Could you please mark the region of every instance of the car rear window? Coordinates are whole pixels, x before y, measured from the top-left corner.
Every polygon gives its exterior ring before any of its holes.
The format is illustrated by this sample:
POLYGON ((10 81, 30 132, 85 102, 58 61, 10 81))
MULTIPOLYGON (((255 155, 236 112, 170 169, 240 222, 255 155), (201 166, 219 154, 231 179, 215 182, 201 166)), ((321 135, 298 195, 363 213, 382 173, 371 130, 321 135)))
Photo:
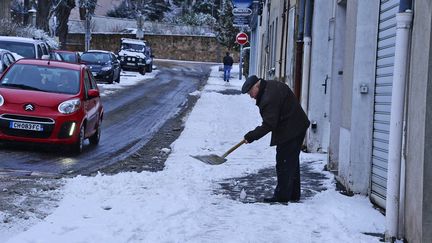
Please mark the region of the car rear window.
POLYGON ((75 94, 79 93, 80 81, 79 77, 80 71, 56 67, 31 65, 25 64, 14 64, 0 81, 0 86, 8 88, 20 89, 35 90, 54 93, 75 94))
POLYGON ((88 63, 95 63, 102 64, 106 63, 110 61, 110 54, 108 53, 90 52, 86 53, 83 53, 81 56, 81 61, 88 63))
POLYGON ((18 54, 26 58, 36 58, 35 48, 33 44, 29 43, 16 42, 8 41, 0 41, 0 49, 5 49, 18 54))
POLYGON ((65 62, 75 63, 79 62, 78 61, 75 54, 74 53, 58 52, 58 54, 62 57, 65 62))

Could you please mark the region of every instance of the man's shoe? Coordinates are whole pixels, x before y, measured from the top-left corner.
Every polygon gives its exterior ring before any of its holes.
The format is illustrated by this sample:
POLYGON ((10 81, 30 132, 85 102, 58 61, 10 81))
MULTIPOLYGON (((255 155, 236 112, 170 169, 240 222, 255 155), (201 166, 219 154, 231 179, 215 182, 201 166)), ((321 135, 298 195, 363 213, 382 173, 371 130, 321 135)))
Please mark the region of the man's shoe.
POLYGON ((266 203, 286 203, 289 201, 284 199, 279 198, 272 196, 274 197, 268 198, 264 198, 263 202, 264 201, 266 203))

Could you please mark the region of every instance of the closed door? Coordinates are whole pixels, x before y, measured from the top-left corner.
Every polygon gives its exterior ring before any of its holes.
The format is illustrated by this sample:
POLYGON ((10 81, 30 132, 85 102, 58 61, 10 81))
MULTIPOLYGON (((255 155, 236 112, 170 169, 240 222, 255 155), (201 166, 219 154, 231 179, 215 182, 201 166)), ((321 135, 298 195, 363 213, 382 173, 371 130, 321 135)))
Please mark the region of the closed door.
POLYGON ((396 14, 399 9, 399 0, 381 0, 380 6, 378 31, 375 86, 374 99, 373 137, 372 146, 372 152, 371 191, 371 199, 380 206, 385 208, 387 178, 388 158, 389 133, 392 89, 393 71, 395 51, 396 29, 396 14))

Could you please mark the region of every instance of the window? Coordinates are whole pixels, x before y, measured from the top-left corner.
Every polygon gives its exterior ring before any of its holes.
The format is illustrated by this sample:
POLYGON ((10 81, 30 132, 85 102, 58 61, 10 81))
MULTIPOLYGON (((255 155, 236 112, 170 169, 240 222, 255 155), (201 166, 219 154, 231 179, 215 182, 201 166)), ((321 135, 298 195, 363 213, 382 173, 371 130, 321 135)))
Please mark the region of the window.
POLYGON ((49 52, 47 46, 43 43, 40 44, 42 48, 42 51, 43 55, 49 55, 49 52))
POLYGON ((43 54, 42 49, 40 45, 37 45, 37 53, 36 58, 40 59, 41 58, 43 54))
POLYGON ((88 70, 86 68, 86 70, 84 74, 84 80, 85 92, 87 95, 88 89, 89 91, 92 87, 90 75, 88 70))
POLYGON ((14 57, 14 56, 9 53, 6 53, 6 56, 9 60, 10 64, 9 65, 15 62, 16 61, 14 57))
POLYGON ((12 41, 0 41, 0 49, 5 49, 18 54, 26 58, 36 58, 35 47, 33 44, 29 43, 18 42, 12 41))
POLYGON ((98 89, 97 83, 93 76, 91 75, 89 75, 91 85, 92 89, 98 89))

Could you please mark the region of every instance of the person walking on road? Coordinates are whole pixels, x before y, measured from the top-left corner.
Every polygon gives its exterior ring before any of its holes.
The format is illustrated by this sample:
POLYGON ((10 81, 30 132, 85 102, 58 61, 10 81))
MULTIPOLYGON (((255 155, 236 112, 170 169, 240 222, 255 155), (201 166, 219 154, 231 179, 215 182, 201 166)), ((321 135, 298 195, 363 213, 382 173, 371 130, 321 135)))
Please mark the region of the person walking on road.
POLYGON ((230 74, 232 67, 232 66, 234 62, 232 57, 231 57, 229 52, 226 52, 226 56, 223 58, 224 72, 224 81, 229 82, 230 74))
POLYGON ((241 90, 243 94, 248 93, 251 98, 255 99, 262 119, 262 124, 247 133, 244 137, 246 143, 250 143, 261 138, 270 132, 272 133, 270 146, 276 146, 276 163, 277 185, 271 198, 264 198, 264 202, 272 203, 277 202, 285 203, 290 201, 293 202, 300 200, 300 171, 299 158, 300 152, 306 132, 310 124, 310 121, 290 88, 284 83, 277 81, 267 81, 252 75, 246 79, 241 90))

